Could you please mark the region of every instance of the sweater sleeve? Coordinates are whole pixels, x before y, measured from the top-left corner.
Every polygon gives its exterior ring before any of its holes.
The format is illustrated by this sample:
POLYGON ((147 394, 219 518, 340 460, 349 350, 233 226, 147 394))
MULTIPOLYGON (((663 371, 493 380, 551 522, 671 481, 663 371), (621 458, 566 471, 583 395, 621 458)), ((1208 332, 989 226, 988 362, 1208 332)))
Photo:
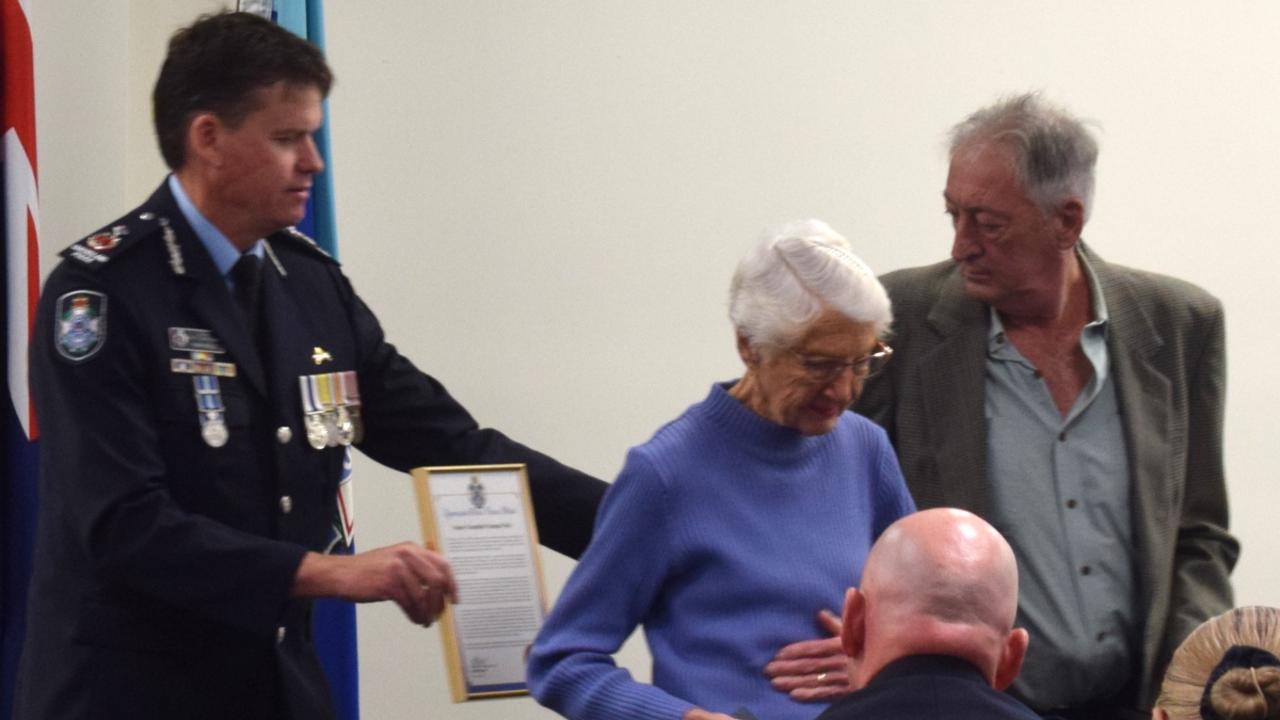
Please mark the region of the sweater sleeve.
POLYGON ((874 511, 875 517, 873 537, 877 538, 888 526, 901 517, 916 512, 916 507, 908 489, 897 458, 883 429, 876 426, 873 441, 877 448, 878 461, 874 483, 876 490, 874 511))
POLYGON ((628 672, 616 665, 612 657, 633 630, 647 618, 674 559, 671 555, 670 509, 660 475, 639 450, 631 450, 621 474, 606 494, 591 542, 535 640, 528 662, 528 680, 531 692, 539 702, 572 720, 632 719, 678 720, 694 705, 652 686, 635 681, 628 672))

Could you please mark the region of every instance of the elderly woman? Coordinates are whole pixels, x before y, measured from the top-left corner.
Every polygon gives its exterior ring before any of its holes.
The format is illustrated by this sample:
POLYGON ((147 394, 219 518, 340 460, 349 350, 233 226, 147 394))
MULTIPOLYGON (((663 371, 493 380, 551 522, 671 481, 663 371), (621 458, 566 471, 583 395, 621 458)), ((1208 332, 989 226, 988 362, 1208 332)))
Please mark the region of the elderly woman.
POLYGON ((1203 623, 1187 637, 1175 652, 1165 675, 1153 715, 1154 720, 1276 720, 1280 715, 1280 610, 1270 607, 1245 607, 1228 611, 1203 623))
POLYGON ((745 372, 737 381, 712 385, 708 395, 631 452, 602 505, 593 538, 532 648, 528 670, 530 687, 538 701, 572 719, 639 718, 670 720, 728 717, 721 712, 772 720, 810 719, 825 706, 800 703, 771 685, 762 668, 784 644, 813 634, 816 610, 841 606, 843 588, 857 580, 870 545, 886 526, 915 509, 884 431, 848 410, 866 378, 884 365, 892 351, 879 340, 892 318, 884 289, 841 236, 819 220, 791 223, 766 236, 740 263, 731 286, 730 311, 745 372), (653 685, 638 683, 610 657, 638 625, 643 625, 653 660, 653 685))

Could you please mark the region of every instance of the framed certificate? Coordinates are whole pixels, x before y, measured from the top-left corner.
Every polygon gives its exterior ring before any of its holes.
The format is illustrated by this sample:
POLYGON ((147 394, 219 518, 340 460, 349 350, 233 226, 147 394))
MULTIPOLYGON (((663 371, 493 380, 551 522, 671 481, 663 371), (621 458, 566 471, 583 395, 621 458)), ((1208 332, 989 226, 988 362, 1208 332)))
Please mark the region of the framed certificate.
POLYGON ((458 584, 459 603, 447 607, 439 620, 453 701, 458 702, 479 698, 527 694, 525 670, 526 654, 545 618, 547 603, 537 547, 538 542, 525 465, 490 465, 482 466, 422 467, 411 470, 425 542, 448 559, 458 584))

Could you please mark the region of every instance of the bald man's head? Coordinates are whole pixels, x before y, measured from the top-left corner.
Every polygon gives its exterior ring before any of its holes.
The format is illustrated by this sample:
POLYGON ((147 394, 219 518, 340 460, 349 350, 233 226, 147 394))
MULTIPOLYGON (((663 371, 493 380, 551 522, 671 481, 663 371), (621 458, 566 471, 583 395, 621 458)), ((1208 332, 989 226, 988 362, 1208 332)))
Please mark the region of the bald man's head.
POLYGON ((977 516, 961 510, 943 508, 922 511, 900 519, 882 534, 867 557, 859 589, 851 588, 846 598, 844 642, 847 651, 855 660, 855 677, 860 688, 885 665, 905 655, 940 654, 959 656, 977 666, 993 686, 1004 688, 1016 676, 1026 644, 1026 632, 1012 628, 1016 613, 1018 584, 1015 558, 1007 542, 993 527, 977 516))

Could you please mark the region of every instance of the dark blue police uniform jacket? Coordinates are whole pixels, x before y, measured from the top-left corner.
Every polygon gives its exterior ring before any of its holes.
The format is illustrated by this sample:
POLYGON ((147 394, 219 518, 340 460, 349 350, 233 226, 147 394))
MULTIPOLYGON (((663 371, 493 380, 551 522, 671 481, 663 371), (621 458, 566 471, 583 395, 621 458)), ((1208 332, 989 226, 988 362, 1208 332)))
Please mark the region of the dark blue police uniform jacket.
POLYGON ((917 655, 901 658, 885 666, 862 690, 849 694, 818 716, 818 720, 1039 720, 1040 716, 1010 696, 991 687, 976 667, 961 658, 939 655, 917 655))
POLYGON ((332 716, 328 690, 311 645, 308 602, 288 597, 302 555, 327 547, 345 450, 340 446, 314 450, 307 440, 299 377, 321 373, 356 371, 364 430, 359 450, 400 471, 422 465, 527 462, 541 542, 576 558, 589 542, 596 506, 606 485, 478 425, 442 387, 395 351, 334 260, 292 230, 271 235, 263 275, 264 346, 258 350, 223 279, 163 185, 143 206, 67 250, 44 286, 34 335, 31 368, 42 441, 39 529, 16 713, 18 720, 57 718, 322 718, 332 716), (226 442, 216 447, 203 434, 190 366, 172 362, 202 358, 235 366, 235 376, 218 377, 226 442), (198 357, 172 336, 177 327, 207 349, 198 357))

